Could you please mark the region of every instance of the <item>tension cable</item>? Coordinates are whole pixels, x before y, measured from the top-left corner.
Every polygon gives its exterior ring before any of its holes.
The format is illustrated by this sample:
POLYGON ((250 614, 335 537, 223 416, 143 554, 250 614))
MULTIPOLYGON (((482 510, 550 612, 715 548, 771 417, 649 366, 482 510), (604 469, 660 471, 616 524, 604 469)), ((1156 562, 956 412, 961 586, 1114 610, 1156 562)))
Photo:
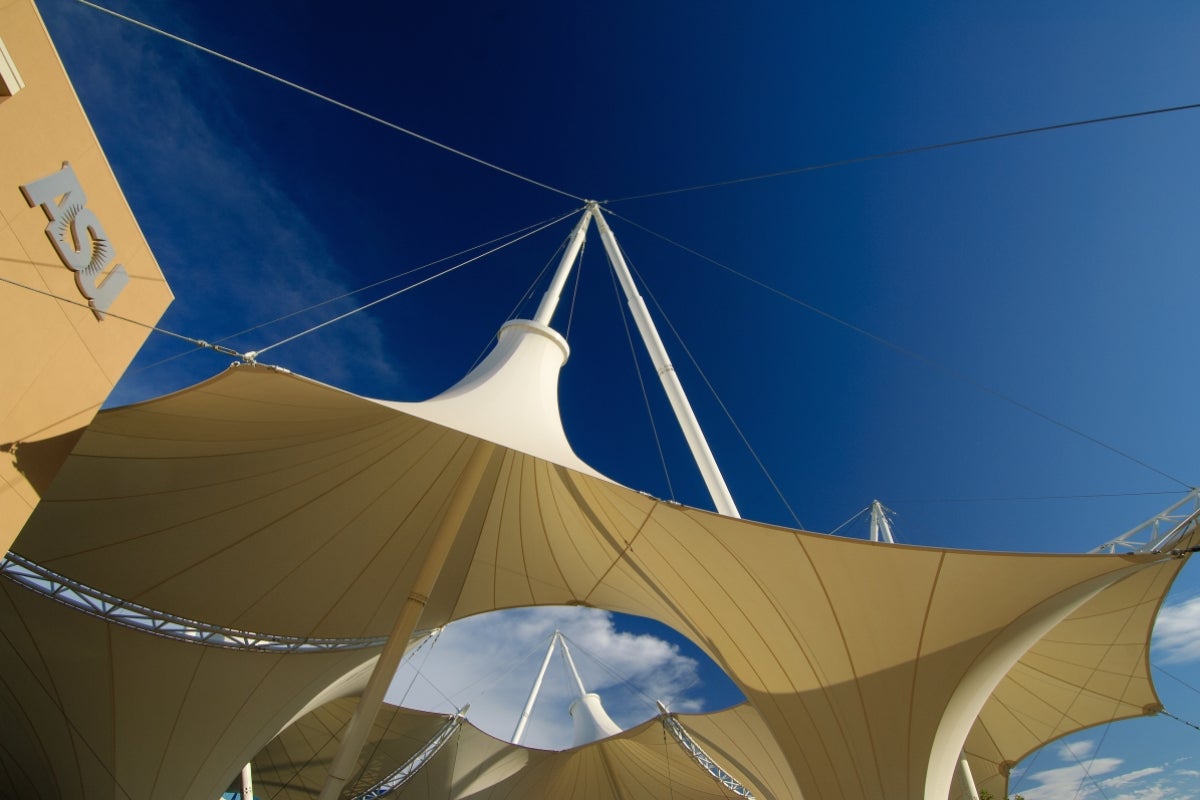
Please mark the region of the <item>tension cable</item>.
MULTIPOLYGON (((246 360, 245 354, 228 347, 178 333, 164 328, 115 313, 110 310, 105 310, 103 315, 125 322, 193 344, 200 348, 235 357, 242 360, 246 360)), ((1 276, 0 281, 47 297, 58 301, 89 310, 94 310, 90 304, 72 298, 66 297, 1 276)))
POLYGON ((263 353, 288 343, 375 306, 387 301, 499 251, 548 228, 565 218, 574 215, 577 211, 572 211, 524 232, 523 234, 482 252, 430 276, 376 299, 334 317, 260 349, 246 353, 247 360, 253 361, 263 353))
POLYGON ((1191 722, 1183 719, 1163 709, 1159 711, 1159 713, 1177 721, 1197 731, 1200 731, 1200 725, 1191 722))
POLYGON ((1184 487, 1190 489, 1190 484, 1126 452, 990 386, 974 379, 940 362, 830 313, 757 278, 751 276, 614 212, 609 211, 612 215, 665 242, 693 256, 813 313, 896 352, 919 362, 936 371, 1018 408, 1051 424, 1088 441, 1184 487))
POLYGON ((659 197, 812 172, 949 148, 1053 131, 1190 110, 1200 109, 1200 102, 1120 114, 1024 129, 896 150, 783 170, 751 176, 606 200, 604 204, 659 197))
POLYGON ((543 189, 580 201, 584 198, 487 161, 370 113, 234 58, 112 10, 85 0, 77 0, 77 2, 154 33, 245 69, 342 109, 460 157, 543 189))

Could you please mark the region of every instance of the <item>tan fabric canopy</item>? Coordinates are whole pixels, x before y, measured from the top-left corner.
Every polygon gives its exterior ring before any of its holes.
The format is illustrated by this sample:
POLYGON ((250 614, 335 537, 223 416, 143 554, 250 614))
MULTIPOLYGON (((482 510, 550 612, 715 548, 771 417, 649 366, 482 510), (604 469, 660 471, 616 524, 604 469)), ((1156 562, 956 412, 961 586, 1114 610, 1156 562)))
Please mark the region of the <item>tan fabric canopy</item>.
MULTIPOLYGON (((554 379, 568 349, 559 336, 532 322, 513 323, 481 368, 433 403, 385 405, 265 368, 242 367, 176 395, 91 418, 144 339, 145 329, 102 322, 105 307, 148 325, 158 319, 171 297, 29 0, 0 0, 0 28, 26 86, 0 104, 0 269, 8 339, 0 398, 0 541, 24 557, 118 599, 212 625, 279 636, 356 637, 389 635, 454 495, 466 493, 471 505, 421 621, 426 627, 502 607, 579 603, 656 618, 690 637, 723 667, 748 697, 750 706, 688 721, 700 741, 764 798, 943 798, 957 793, 952 767, 963 747, 981 784, 1002 795, 1009 765, 1043 743, 1084 727, 1157 709, 1146 660, 1153 617, 1182 562, 1153 555, 1059 556, 961 552, 856 542, 735 520, 658 501, 603 479, 571 452, 558 418, 554 379), (82 208, 104 224, 103 248, 48 235, 47 223, 69 226, 82 208), (498 443, 480 481, 464 484, 462 470, 483 439, 498 443), (117 257, 130 283, 105 295, 93 272, 118 276, 117 257), (73 212, 57 205, 64 185, 73 193, 73 212), (90 254, 87 279, 77 262, 90 254)), ((249 759, 300 715, 353 688, 378 649, 283 652, 225 649, 122 627, 4 580, 0 593, 0 793, 36 797, 212 799, 249 759)), ((469 728, 411 784, 432 796, 526 796, 659 797, 667 764, 675 797, 710 797, 712 782, 671 759, 650 724, 590 747, 558 754, 518 750, 469 728)), ((412 714, 412 736, 396 746, 409 747, 431 718, 412 714)))
POLYGON ((965 749, 977 784, 1001 798, 1008 795, 1008 769, 1033 751, 1065 735, 1100 723, 1155 713, 1161 708, 1150 678, 1149 645, 1155 617, 1182 561, 1174 561, 1175 568, 1145 570, 1132 575, 1083 605, 1038 642, 1018 662, 992 694, 967 739, 965 749))
MULTIPOLYGON (((341 735, 358 703, 357 699, 349 696, 320 706, 297 720, 253 758, 254 795, 275 800, 309 800, 317 795, 325 780, 328 766, 334 755, 341 735)), ((357 779, 347 787, 346 795, 357 796, 378 784, 425 746, 448 720, 447 716, 386 705, 376 718, 373 729, 356 770, 357 779)))
MULTIPOLYGON (((733 795, 681 748, 655 718, 611 738, 562 752, 528 749, 496 739, 465 722, 430 762, 392 796, 448 800, 452 798, 603 798, 607 800, 658 800, 662 798, 727 798, 733 795)), ((330 759, 358 701, 348 697, 319 707, 291 726, 254 758, 255 794, 275 800, 309 800, 320 791, 330 759)), ((746 705, 711 714, 678 716, 679 721, 720 765, 763 800, 800 796, 781 757, 757 715, 746 705)), ((355 797, 378 785, 427 744, 450 717, 386 705, 377 717, 370 738, 344 796, 355 797)))
MULTIPOLYGON (((978 713, 993 739, 1023 752, 1041 731, 1020 740, 985 702, 999 684, 1002 704, 1015 703, 1005 686, 1034 687, 1028 707, 1055 703, 1071 712, 1046 729, 1051 735, 1101 721, 1083 701, 1053 696, 1059 681, 1086 697, 1099 690, 1129 639, 1145 647, 1148 617, 1182 562, 1151 555, 1068 556, 961 552, 840 539, 738 520, 665 503, 595 477, 499 446, 471 495, 470 509, 422 621, 423 627, 502 607, 578 603, 659 619, 690 637, 720 664, 743 690, 782 754, 805 797, 940 799, 950 794, 954 763, 978 713), (1049 675, 1047 688, 1029 682, 1025 669, 1049 675), (1080 655, 1098 646, 1110 656, 1080 655)), ((365 399, 266 368, 241 367, 175 395, 98 416, 14 547, 20 554, 71 578, 149 607, 235 628, 308 636, 384 635, 404 600, 435 525, 477 440, 365 399)), ((205 741, 181 739, 142 767, 158 772, 174 758, 192 758, 205 741)), ((255 752, 271 739, 232 716, 224 736, 255 752)), ((1142 660, 1125 673, 1132 704, 1153 696, 1142 660)), ((210 798, 230 781, 240 764, 232 761, 222 782, 157 796, 210 798)), ((223 678, 231 688, 253 681, 232 667, 223 678)), ((1041 712, 1021 706, 1020 723, 1041 712)))
POLYGON ((217 797, 237 769, 302 711, 307 701, 373 656, 372 651, 291 654, 238 651, 172 640, 115 625, 5 581, 0 581, 0 705, 5 723, 0 729, 0 795, 22 798, 80 798, 112 800, 151 798, 217 797), (6 795, 8 784, 19 788, 6 795))

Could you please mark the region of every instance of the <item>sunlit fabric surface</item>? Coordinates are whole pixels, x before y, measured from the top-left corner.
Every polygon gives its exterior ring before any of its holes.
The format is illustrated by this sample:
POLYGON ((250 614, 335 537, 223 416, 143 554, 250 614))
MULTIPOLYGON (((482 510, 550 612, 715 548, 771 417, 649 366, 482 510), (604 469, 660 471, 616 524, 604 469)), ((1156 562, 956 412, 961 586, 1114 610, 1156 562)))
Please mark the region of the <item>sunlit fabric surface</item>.
MULTIPOLYGON (((784 529, 677 506, 505 447, 497 447, 478 486, 458 488, 459 471, 478 440, 375 402, 266 368, 239 367, 173 396, 101 414, 87 431, 13 549, 33 561, 122 598, 205 622, 278 634, 350 637, 387 634, 424 554, 429 533, 455 490, 472 493, 469 512, 421 622, 422 628, 502 607, 578 603, 659 619, 695 640, 732 676, 774 741, 800 793, 807 797, 947 797, 954 765, 976 715, 983 714, 967 749, 984 760, 1012 752, 979 750, 980 730, 1003 748, 1021 750, 1040 737, 1113 718, 1113 703, 1090 702, 1094 694, 1119 698, 1118 715, 1156 701, 1144 668, 1148 621, 1182 561, 1148 555, 1071 556, 969 552, 871 543, 784 529)), ((324 668, 295 667, 307 677, 276 703, 264 675, 231 662, 208 673, 212 696, 250 697, 257 723, 227 714, 221 732, 191 723, 192 705, 158 703, 160 721, 127 738, 112 718, 125 710, 88 693, 50 702, 59 714, 105 772, 153 790, 141 796, 210 797, 230 782, 241 763, 263 748, 295 709, 297 692, 316 694, 324 668), (227 772, 215 786, 175 767, 219 746, 232 754, 227 772), (142 773, 170 776, 170 792, 142 779, 142 773), (144 738, 163 743, 150 754, 139 748, 144 738)), ((3 670, 41 658, 40 673, 50 676, 71 673, 73 649, 56 654, 19 642, 6 653, 3 670)), ((116 664, 118 683, 127 669, 155 671, 159 683, 190 682, 192 665, 154 670, 155 654, 136 667, 116 664)), ((198 647, 183 659, 221 662, 198 647)), ((153 704, 155 684, 133 679, 153 704)), ((87 789, 64 796, 112 796, 87 789)))
MULTIPOLYGON (((433 798, 524 798, 528 797, 601 798, 724 798, 732 795, 682 749, 655 718, 613 737, 566 751, 535 750, 503 742, 465 722, 430 762, 390 796, 433 798)), ((289 727, 254 759, 255 793, 276 800, 300 800, 314 797, 324 782, 326 766, 357 703, 352 697, 324 704, 289 727)), ((719 755, 723 767, 762 799, 797 796, 787 777, 786 767, 751 709, 741 706, 712 714, 678 717, 711 756, 719 755)), ((352 779, 342 795, 359 796, 386 779, 426 744, 450 717, 386 705, 377 719, 352 779)))

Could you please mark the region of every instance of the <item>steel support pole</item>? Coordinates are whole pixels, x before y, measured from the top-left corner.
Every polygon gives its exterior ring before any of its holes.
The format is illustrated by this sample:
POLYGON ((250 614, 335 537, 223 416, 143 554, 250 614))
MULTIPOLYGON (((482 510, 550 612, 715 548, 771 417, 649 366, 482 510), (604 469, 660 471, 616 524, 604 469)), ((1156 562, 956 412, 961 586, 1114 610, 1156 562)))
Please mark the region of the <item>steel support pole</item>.
POLYGON ((870 541, 884 541, 890 543, 894 543, 892 531, 881 504, 878 500, 873 500, 871 506, 870 541))
POLYGON ((253 800, 253 788, 252 767, 251 763, 247 763, 243 768, 241 774, 241 783, 242 785, 241 792, 243 800, 253 800))
POLYGON ((464 469, 436 531, 408 597, 402 607, 392 632, 362 694, 331 766, 318 800, 337 800, 346 782, 350 778, 372 725, 409 642, 477 491, 495 446, 487 441, 478 441, 464 469))
POLYGON ((540 692, 541 687, 556 645, 560 637, 560 633, 556 631, 551 638, 549 646, 523 710, 520 716, 513 734, 512 741, 514 745, 519 744, 533 707, 540 692))
POLYGON ((573 678, 579 694, 579 698, 583 698, 587 693, 581 678, 573 660, 565 639, 560 636, 561 648, 570 673, 573 678))
POLYGON ((960 779, 969 800, 980 800, 980 796, 973 777, 968 761, 965 756, 960 757, 959 768, 960 779))
POLYGON ((595 221, 610 262, 625 293, 636 324, 642 337, 712 499, 717 510, 727 516, 738 518, 740 515, 692 409, 647 308, 637 289, 614 235, 596 204, 591 202, 589 209, 595 221))
POLYGON ((585 210, 570 236, 568 243, 549 288, 545 294, 534 317, 534 321, 549 327, 568 277, 584 242, 590 214, 585 210))

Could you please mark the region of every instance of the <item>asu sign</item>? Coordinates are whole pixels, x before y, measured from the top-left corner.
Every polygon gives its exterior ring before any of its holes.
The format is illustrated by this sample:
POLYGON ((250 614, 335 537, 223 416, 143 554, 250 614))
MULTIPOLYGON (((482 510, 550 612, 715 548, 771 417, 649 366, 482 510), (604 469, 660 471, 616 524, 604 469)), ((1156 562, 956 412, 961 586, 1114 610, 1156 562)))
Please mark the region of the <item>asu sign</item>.
POLYGON ((7 551, 55 478, 60 465, 119 380, 172 299, 169 286, 109 164, 31 0, 0 0, 0 299, 0 486, 0 553, 7 551))
POLYGON ((64 161, 62 170, 20 187, 30 206, 41 206, 49 221, 46 227, 46 234, 64 265, 75 272, 75 280, 81 294, 87 299, 97 319, 103 321, 104 315, 116 297, 129 284, 129 276, 122 265, 117 264, 105 275, 105 270, 115 258, 115 252, 96 214, 87 207, 87 198, 70 164, 64 161))

